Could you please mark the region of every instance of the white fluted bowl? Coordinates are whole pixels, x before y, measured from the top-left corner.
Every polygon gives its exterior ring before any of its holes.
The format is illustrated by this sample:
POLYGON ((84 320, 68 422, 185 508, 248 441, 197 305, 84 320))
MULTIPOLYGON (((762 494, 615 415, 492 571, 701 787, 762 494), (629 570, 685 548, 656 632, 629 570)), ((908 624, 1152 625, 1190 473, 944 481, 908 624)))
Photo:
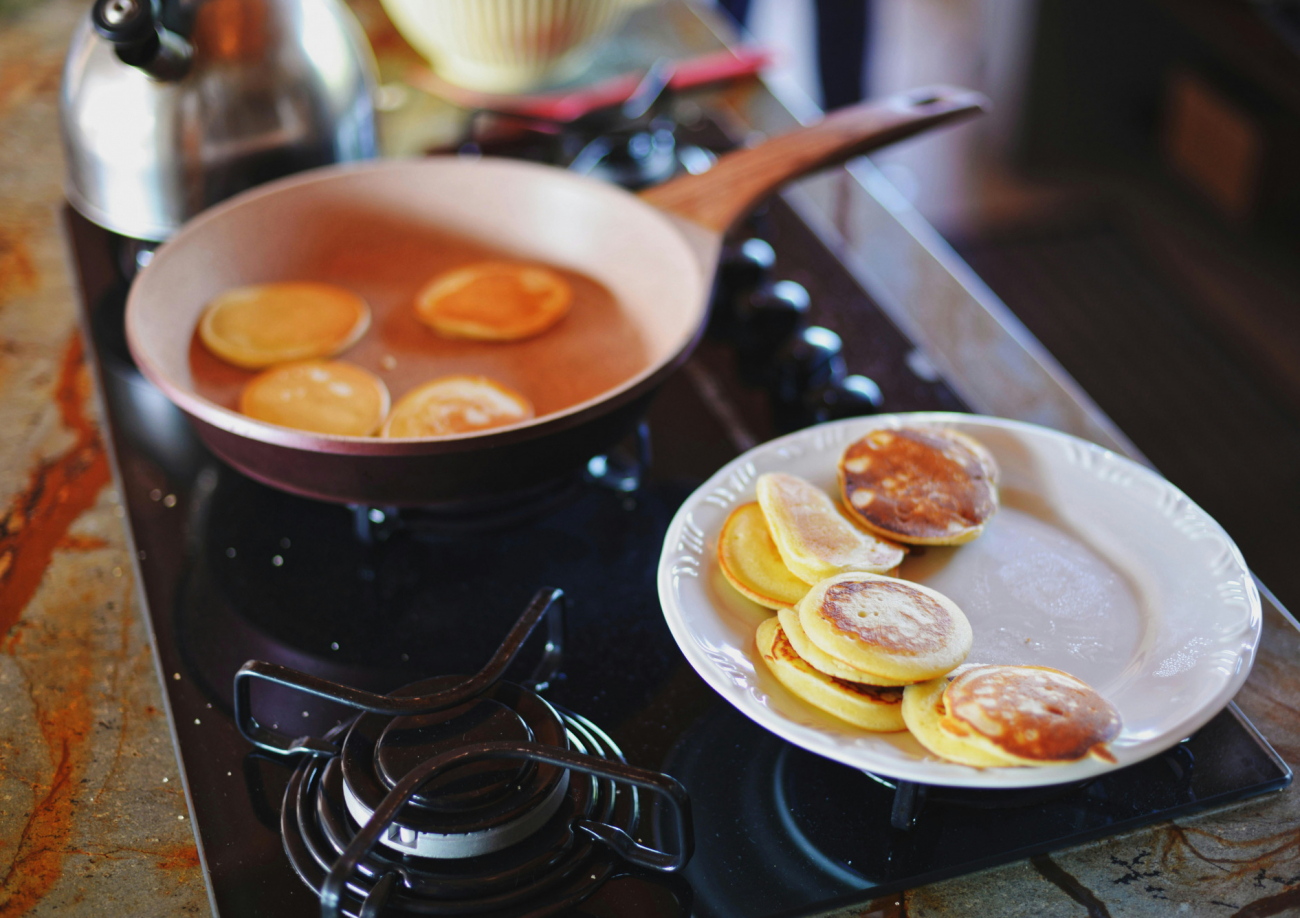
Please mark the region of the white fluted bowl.
POLYGON ((587 52, 622 23, 630 9, 649 0, 381 0, 398 31, 432 64, 442 78, 469 88, 492 92, 517 92, 579 68, 587 52))

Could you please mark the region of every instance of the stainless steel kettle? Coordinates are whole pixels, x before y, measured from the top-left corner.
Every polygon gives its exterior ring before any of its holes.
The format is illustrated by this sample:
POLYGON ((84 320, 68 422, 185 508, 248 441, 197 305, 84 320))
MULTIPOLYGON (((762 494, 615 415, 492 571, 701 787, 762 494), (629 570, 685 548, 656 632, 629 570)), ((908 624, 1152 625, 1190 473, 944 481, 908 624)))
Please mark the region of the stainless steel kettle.
POLYGON ((59 111, 67 166, 67 199, 91 221, 123 235, 151 241, 165 240, 187 219, 213 203, 266 180, 328 163, 372 158, 376 153, 374 112, 375 66, 367 40, 350 11, 338 0, 98 0, 74 33, 64 67, 59 111))

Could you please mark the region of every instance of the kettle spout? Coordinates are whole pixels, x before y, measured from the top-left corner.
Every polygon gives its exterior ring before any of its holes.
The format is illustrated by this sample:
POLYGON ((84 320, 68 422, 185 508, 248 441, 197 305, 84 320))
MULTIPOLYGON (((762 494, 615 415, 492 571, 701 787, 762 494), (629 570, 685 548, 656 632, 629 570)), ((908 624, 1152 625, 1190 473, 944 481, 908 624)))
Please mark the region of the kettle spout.
POLYGON ((92 24, 98 34, 115 45, 117 57, 125 63, 138 68, 157 80, 172 81, 181 79, 188 72, 193 56, 192 46, 184 37, 166 28, 158 21, 151 0, 96 0, 91 15, 92 24))

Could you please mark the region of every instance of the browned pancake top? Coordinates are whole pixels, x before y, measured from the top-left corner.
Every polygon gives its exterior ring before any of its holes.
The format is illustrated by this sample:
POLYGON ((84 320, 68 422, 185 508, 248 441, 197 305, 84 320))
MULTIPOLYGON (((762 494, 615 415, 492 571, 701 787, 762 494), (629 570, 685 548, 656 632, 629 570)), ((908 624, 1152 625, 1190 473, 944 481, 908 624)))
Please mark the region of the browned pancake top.
MULTIPOLYGON (((903 687, 875 686, 857 683, 833 677, 828 677, 841 688, 883 704, 901 704, 903 693, 903 687)), ((810 665, 799 656, 793 647, 783 629, 777 626, 771 650, 771 654, 777 659, 796 664, 810 665)))
POLYGON ((840 462, 844 501, 849 508, 868 523, 883 530, 917 538, 940 538, 952 534, 951 523, 966 528, 981 525, 996 509, 996 491, 988 468, 972 450, 955 438, 944 437, 941 432, 905 429, 873 431, 849 446, 840 462))
POLYGON ((948 643, 953 627, 952 616, 938 601, 905 583, 879 580, 838 582, 826 589, 821 602, 821 614, 839 631, 870 645, 898 654, 921 654, 940 650, 948 643), (874 607, 885 606, 881 612, 874 607))
MULTIPOLYGON (((1013 755, 1030 760, 1049 762, 1075 761, 1117 736, 1122 724, 1116 708, 1083 681, 1053 668, 1030 666, 980 666, 961 674, 948 687, 944 695, 949 722, 956 721, 989 738, 1000 748, 1013 755)), ((1104 749, 1097 750, 1104 757, 1108 756, 1104 749)))

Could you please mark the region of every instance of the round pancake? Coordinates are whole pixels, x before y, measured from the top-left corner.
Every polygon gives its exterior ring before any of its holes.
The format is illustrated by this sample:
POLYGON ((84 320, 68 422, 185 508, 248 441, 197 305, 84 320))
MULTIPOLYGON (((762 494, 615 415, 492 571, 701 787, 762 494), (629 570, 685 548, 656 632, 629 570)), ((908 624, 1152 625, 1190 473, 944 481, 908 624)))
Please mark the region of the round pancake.
POLYGON ((809 640, 800 623, 798 612, 793 608, 783 608, 778 610, 777 616, 783 632, 799 656, 810 665, 822 673, 840 680, 870 685, 885 686, 900 686, 908 683, 859 670, 844 663, 824 652, 809 640))
POLYGON ((382 436, 390 438, 432 437, 472 432, 512 424, 533 417, 534 411, 530 402, 522 395, 486 377, 453 375, 432 380, 407 393, 397 402, 383 427, 382 436))
POLYGON ((1105 746, 1119 734, 1122 721, 1116 709, 1087 683, 1067 673, 1047 667, 1022 665, 981 665, 959 674, 948 686, 944 694, 948 729, 969 730, 968 744, 993 754, 1007 757, 1019 765, 1045 765, 1075 762, 1091 755, 1111 763, 1115 760, 1105 746))
POLYGON ((721 570, 728 581, 741 594, 765 607, 776 609, 795 604, 808 592, 809 585, 793 575, 785 565, 773 541, 763 512, 755 501, 737 507, 725 522, 719 536, 718 559, 721 570))
POLYGON ((573 297, 571 286, 558 273, 539 266, 504 262, 479 262, 436 276, 416 296, 416 314, 421 321, 445 337, 503 341, 517 340, 534 336, 551 327, 567 313, 573 297))
POLYGON ((311 360, 277 366, 260 374, 249 381, 240 394, 239 410, 247 416, 281 426, 327 434, 347 436, 367 436, 375 432, 388 414, 390 400, 387 388, 381 380, 362 368, 346 362, 311 360))
POLYGON ((958 545, 975 538, 998 507, 996 461, 981 444, 964 434, 941 428, 906 428, 898 430, 876 429, 849 446, 840 457, 839 472, 843 503, 853 519, 875 534, 909 544, 958 545))
POLYGON ((798 697, 823 710, 858 727, 875 732, 896 732, 906 729, 901 712, 903 689, 896 688, 868 686, 835 679, 816 670, 799 657, 781 629, 776 616, 763 622, 758 628, 756 642, 763 660, 779 681, 798 697))
POLYGON ((934 590, 915 583, 869 573, 853 572, 830 577, 816 584, 798 605, 799 620, 809 640, 829 655, 855 668, 906 683, 927 680, 946 673, 962 663, 971 648, 973 636, 968 620, 953 601, 934 590))
POLYGON ((989 767, 1008 766, 1016 764, 1010 757, 971 744, 964 733, 945 729, 947 719, 944 696, 950 680, 946 675, 908 686, 904 689, 901 713, 907 728, 922 746, 938 757, 955 763, 977 767, 989 767))
POLYGON ((259 369, 286 362, 330 356, 347 348, 363 336, 370 325, 370 311, 365 301, 351 291, 328 284, 308 282, 286 282, 244 286, 225 291, 210 302, 201 316, 198 329, 200 338, 208 349, 223 360, 244 368, 259 369))
POLYGON ((787 568, 798 577, 810 584, 846 571, 882 572, 896 567, 904 558, 904 550, 899 546, 862 532, 845 518, 826 494, 806 480, 790 474, 776 472, 761 475, 756 482, 756 495, 767 521, 774 542, 787 568))

